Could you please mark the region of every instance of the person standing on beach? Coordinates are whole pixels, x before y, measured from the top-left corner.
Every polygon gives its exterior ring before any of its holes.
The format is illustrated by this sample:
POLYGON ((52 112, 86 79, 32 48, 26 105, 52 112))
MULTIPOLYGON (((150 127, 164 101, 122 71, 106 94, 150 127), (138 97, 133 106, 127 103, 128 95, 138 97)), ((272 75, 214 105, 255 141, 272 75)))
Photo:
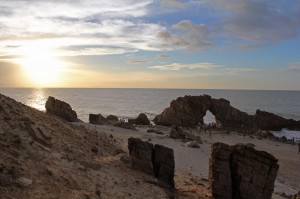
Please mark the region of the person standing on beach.
POLYGON ((300 142, 298 142, 298 155, 300 152, 300 142))

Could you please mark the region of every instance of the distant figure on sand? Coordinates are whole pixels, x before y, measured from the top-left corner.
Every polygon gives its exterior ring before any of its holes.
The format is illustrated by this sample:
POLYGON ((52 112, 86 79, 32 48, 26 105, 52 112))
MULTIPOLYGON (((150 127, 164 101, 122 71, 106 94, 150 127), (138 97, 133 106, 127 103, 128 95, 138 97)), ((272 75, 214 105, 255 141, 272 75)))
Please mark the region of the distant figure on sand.
POLYGON ((300 142, 298 142, 298 155, 300 152, 300 142))

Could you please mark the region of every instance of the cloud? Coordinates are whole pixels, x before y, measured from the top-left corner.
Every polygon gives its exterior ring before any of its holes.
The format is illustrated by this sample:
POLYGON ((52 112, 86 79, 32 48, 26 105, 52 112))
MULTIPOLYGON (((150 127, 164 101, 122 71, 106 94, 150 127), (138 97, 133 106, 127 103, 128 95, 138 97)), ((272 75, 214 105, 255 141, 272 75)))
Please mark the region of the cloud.
POLYGON ((242 39, 248 45, 252 45, 256 46, 267 45, 278 42, 280 41, 298 37, 300 32, 300 4, 298 0, 285 1, 279 0, 266 0, 268 1, 250 0, 245 1, 235 0, 222 1, 216 0, 204 0, 205 4, 217 11, 213 12, 220 17, 221 25, 224 32, 223 33, 231 37, 242 39))
POLYGON ((283 69, 283 71, 292 72, 300 73, 300 62, 293 62, 295 63, 290 63, 288 68, 283 69))
POLYGON ((206 70, 213 69, 221 67, 224 67, 221 65, 219 65, 211 63, 200 63, 188 64, 172 63, 173 64, 164 65, 160 65, 148 67, 148 68, 161 70, 168 71, 178 71, 184 69, 188 69, 192 70, 195 69, 199 69, 206 70))
POLYGON ((209 48, 213 46, 215 37, 216 35, 216 31, 212 29, 211 29, 204 24, 195 24, 189 20, 183 20, 178 23, 173 25, 172 29, 176 31, 179 31, 179 33, 172 33, 167 30, 164 30, 158 33, 157 36, 162 42, 162 47, 168 49, 180 49, 184 48, 202 51, 208 50, 209 48))
POLYGON ((184 8, 185 6, 185 4, 178 0, 161 0, 161 4, 167 6, 180 8, 184 8))

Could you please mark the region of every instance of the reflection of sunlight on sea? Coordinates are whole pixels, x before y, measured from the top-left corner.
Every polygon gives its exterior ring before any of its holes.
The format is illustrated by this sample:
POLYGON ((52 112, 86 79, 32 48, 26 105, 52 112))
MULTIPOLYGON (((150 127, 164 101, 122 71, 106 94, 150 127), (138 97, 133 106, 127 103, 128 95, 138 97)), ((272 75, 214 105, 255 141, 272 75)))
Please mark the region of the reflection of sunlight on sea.
POLYGON ((25 103, 28 105, 39 110, 44 111, 45 111, 45 105, 47 98, 45 95, 45 94, 43 89, 37 89, 35 90, 33 91, 35 92, 32 92, 27 102, 25 103))

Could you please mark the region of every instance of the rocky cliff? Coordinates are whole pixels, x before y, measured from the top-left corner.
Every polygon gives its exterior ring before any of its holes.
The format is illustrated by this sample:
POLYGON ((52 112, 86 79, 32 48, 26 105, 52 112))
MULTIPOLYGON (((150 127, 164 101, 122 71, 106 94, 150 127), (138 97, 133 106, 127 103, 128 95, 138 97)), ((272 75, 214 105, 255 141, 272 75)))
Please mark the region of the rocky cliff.
POLYGON ((220 124, 225 128, 258 128, 262 130, 279 130, 282 128, 296 129, 300 129, 300 121, 290 120, 281 117, 267 112, 259 111, 254 115, 250 115, 235 108, 231 106, 229 101, 225 99, 215 99, 208 95, 204 95, 200 96, 188 96, 180 97, 170 103, 170 107, 166 108, 161 114, 157 115, 154 119, 155 124, 168 126, 175 125, 187 127, 194 127, 199 124, 203 124, 203 118, 209 110, 215 117, 216 121, 220 124))

